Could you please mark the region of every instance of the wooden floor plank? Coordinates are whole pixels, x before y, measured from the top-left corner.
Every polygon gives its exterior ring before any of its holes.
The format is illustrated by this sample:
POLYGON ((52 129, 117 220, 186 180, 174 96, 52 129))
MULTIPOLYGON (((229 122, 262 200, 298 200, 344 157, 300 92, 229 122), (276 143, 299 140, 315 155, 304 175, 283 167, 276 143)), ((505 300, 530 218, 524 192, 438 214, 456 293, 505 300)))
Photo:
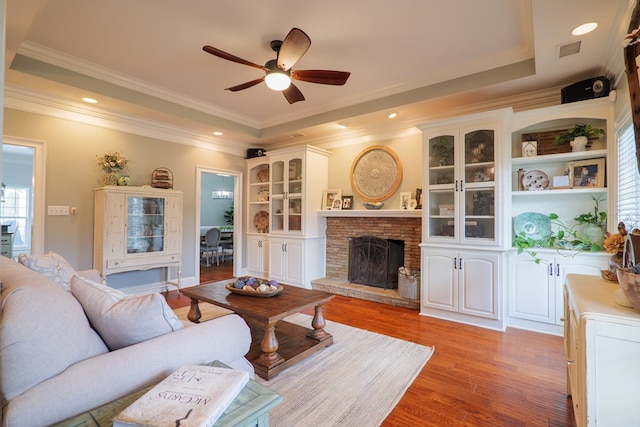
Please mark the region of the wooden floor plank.
MULTIPOLYGON (((435 346, 435 353, 383 424, 384 427, 429 426, 443 427, 482 426, 572 427, 576 426, 571 399, 565 393, 565 363, 562 337, 509 328, 505 333, 422 316, 414 310, 341 296, 336 296, 324 309, 325 319, 424 345, 435 346)), ((216 266, 201 270, 201 282, 231 278, 230 262, 228 266, 216 266)), ((172 291, 164 294, 172 308, 189 305, 189 300, 172 291)))

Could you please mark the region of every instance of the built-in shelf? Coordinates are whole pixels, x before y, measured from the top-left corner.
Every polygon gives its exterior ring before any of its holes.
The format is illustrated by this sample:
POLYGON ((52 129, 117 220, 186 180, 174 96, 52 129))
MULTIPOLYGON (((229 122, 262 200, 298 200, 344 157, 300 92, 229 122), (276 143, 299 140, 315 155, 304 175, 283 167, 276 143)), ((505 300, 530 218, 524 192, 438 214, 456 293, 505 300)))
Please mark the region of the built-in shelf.
POLYGON ((607 188, 575 188, 571 189, 544 190, 538 191, 513 191, 512 194, 513 197, 533 197, 556 196, 566 195, 587 194, 607 194, 607 188))
POLYGON ((398 209, 396 210, 388 209, 382 210, 322 210, 317 212, 320 217, 411 217, 420 218, 422 215, 422 210, 404 210, 398 209))
POLYGON ((590 159, 601 158, 607 156, 607 149, 598 149, 596 150, 590 150, 579 152, 572 152, 549 155, 544 155, 529 157, 514 157, 512 160, 512 166, 538 165, 542 163, 551 161, 556 162, 566 162, 590 159))

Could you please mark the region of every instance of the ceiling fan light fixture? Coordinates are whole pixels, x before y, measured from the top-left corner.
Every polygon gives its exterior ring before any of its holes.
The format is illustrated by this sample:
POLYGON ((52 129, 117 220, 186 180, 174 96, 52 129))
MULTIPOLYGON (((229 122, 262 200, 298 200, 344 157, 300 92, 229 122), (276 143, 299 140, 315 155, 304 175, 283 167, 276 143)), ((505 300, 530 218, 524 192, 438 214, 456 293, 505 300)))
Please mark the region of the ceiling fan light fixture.
POLYGON ((282 91, 288 88, 291 83, 291 79, 288 75, 283 72, 271 72, 265 76, 265 82, 270 89, 277 91, 282 91))

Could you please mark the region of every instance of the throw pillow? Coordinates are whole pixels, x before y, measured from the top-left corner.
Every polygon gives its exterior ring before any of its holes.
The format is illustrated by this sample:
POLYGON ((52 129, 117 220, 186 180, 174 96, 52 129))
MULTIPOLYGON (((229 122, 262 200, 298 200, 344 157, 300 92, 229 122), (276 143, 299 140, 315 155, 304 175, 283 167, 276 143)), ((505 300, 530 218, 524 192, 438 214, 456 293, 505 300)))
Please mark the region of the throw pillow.
POLYGON ((160 294, 153 294, 128 296, 116 289, 75 275, 71 280, 71 292, 83 307, 90 322, 105 342, 109 350, 114 350, 141 342, 183 328, 183 324, 177 317, 160 294))
POLYGON ((66 260, 65 258, 58 254, 53 252, 50 252, 44 255, 38 255, 20 254, 18 258, 19 262, 31 270, 35 271, 47 277, 62 287, 66 290, 70 290, 70 284, 71 278, 77 273, 66 260))

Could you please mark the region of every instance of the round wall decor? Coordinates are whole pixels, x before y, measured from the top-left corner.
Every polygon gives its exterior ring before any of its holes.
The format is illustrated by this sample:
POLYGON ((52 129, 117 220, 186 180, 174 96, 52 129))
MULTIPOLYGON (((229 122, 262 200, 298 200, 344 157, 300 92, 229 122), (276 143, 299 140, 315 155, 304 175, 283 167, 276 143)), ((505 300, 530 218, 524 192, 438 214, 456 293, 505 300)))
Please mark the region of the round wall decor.
POLYGON ((371 146, 360 152, 356 157, 351 167, 351 185, 355 194, 367 202, 379 202, 388 199, 398 188, 402 179, 402 166, 398 157, 391 149, 383 146, 371 146))

